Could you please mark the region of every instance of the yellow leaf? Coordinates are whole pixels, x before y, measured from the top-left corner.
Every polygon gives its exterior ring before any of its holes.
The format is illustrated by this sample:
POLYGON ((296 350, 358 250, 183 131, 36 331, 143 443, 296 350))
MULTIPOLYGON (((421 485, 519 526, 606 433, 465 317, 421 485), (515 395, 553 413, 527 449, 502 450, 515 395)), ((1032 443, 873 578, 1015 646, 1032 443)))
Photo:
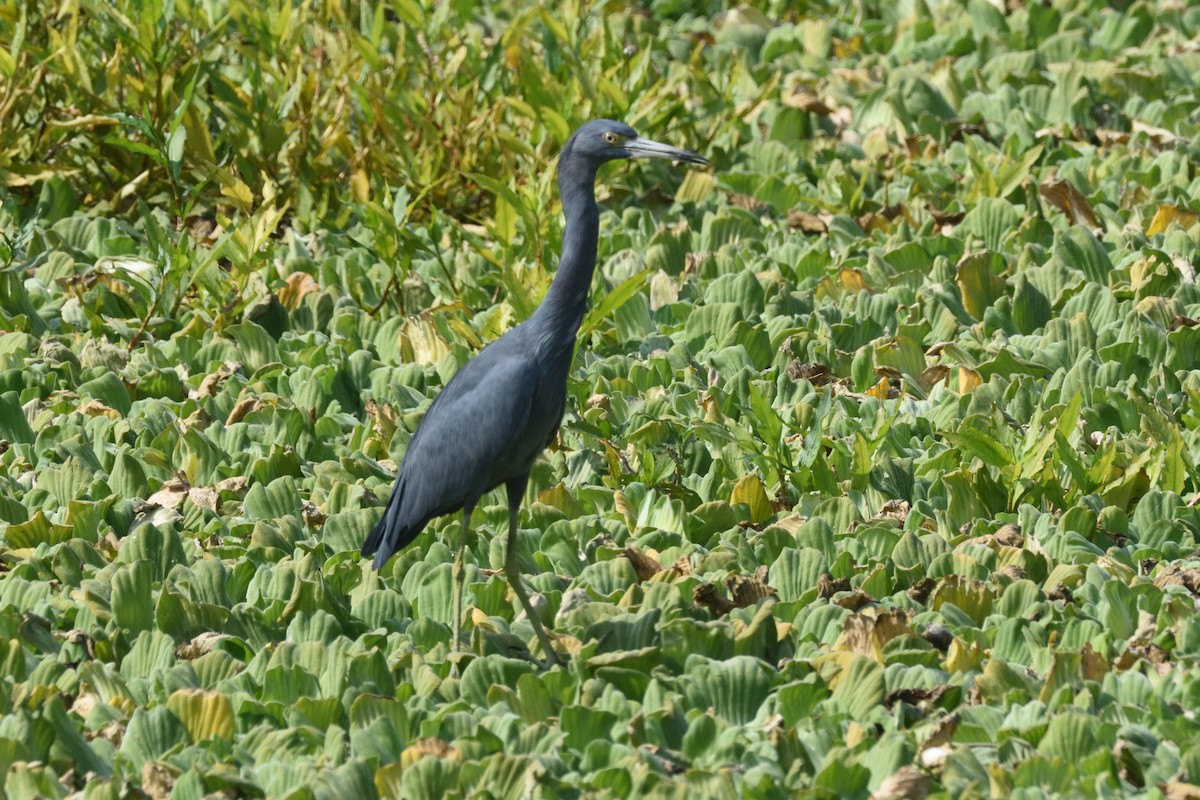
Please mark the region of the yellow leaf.
POLYGON ((637 509, 623 492, 618 490, 614 494, 613 500, 615 509, 625 518, 628 524, 632 527, 633 523, 637 518, 638 513, 637 509))
POLYGON ((827 275, 819 279, 815 293, 815 298, 819 300, 828 299, 836 299, 840 298, 841 294, 836 283, 827 275))
POLYGON ((517 211, 514 207, 504 196, 497 194, 495 200, 493 221, 495 234, 501 243, 507 245, 511 244, 516 234, 517 211))
POLYGON ((912 631, 907 625, 903 611, 885 612, 878 617, 873 618, 864 613, 856 613, 846 618, 843 624, 843 630, 834 646, 834 651, 851 652, 884 664, 883 647, 890 641, 900 635, 911 635, 912 631))
POLYGON ((973 642, 969 644, 962 640, 956 638, 951 643, 945 661, 946 670, 952 673, 976 669, 982 661, 982 653, 977 644, 973 642))
POLYGON ((676 193, 675 199, 680 202, 692 202, 699 203, 706 199, 712 191, 714 184, 714 179, 711 173, 691 169, 687 174, 676 193))
POLYGON ((940 582, 930 599, 930 607, 936 611, 941 609, 946 603, 950 603, 968 615, 979 624, 991 613, 994 597, 993 593, 985 583, 958 575, 950 575, 940 582))
POLYGON ((285 280, 285 287, 277 291, 277 296, 283 306, 290 311, 297 310, 304 296, 312 292, 320 290, 320 286, 312 276, 304 272, 294 271, 285 280))
POLYGON ((836 58, 841 59, 848 58, 860 52, 863 48, 864 38, 857 34, 846 40, 834 39, 833 44, 834 53, 836 58))
POLYGON ((401 779, 403 769, 401 763, 395 762, 381 767, 375 772, 374 781, 379 796, 388 800, 403 797, 401 779))
POLYGON ((1160 204, 1146 231, 1147 236, 1165 232, 1172 224, 1178 225, 1182 228, 1188 229, 1200 221, 1200 214, 1183 209, 1167 204, 1160 204))
POLYGON ((858 614, 853 614, 845 619, 842 632, 834 645, 834 650, 853 653, 883 663, 882 651, 873 634, 874 624, 873 620, 858 614))
POLYGON ((585 511, 578 501, 561 481, 553 487, 544 490, 538 494, 538 501, 558 509, 571 517, 582 515, 585 511))
POLYGON ((847 726, 846 737, 846 745, 852 749, 862 742, 869 738, 874 740, 875 734, 869 731, 856 721, 851 720, 847 726))
POLYGON ((238 210, 249 213, 253 207, 254 199, 251 189, 242 180, 225 170, 219 170, 217 174, 222 187, 221 194, 229 199, 238 210))
POLYGON ((983 319, 987 309, 993 305, 998 298, 1004 296, 1006 289, 1006 282, 994 271, 1003 265, 1003 261, 989 252, 978 252, 964 255, 956 267, 956 283, 962 297, 964 307, 971 316, 978 320, 983 319))
POLYGON ((856 292, 869 289, 860 270, 844 268, 840 270, 840 279, 843 288, 852 292, 856 292))
POLYGON ((882 377, 876 385, 866 390, 865 394, 880 400, 886 400, 891 387, 890 382, 887 377, 882 377))
POLYGON ((817 656, 809 661, 832 692, 835 689, 848 672, 852 665, 860 656, 850 652, 842 651, 834 651, 817 656))
POLYGON ((763 483, 756 475, 746 475, 739 479, 733 490, 730 500, 731 504, 744 503, 749 506, 751 519, 755 524, 761 524, 772 516, 773 511, 763 483))
POLYGON ((401 351, 410 358, 405 359, 414 363, 425 364, 436 364, 450 352, 449 347, 438 333, 434 324, 430 320, 409 318, 400 330, 401 351))
POLYGON ((419 738, 416 743, 405 748, 400 755, 400 763, 403 768, 409 768, 418 761, 426 757, 430 757, 460 761, 462 757, 459 751, 452 745, 439 739, 432 737, 428 738, 419 738))
POLYGON ((195 160, 202 164, 210 165, 217 161, 213 146, 207 120, 196 105, 192 105, 188 109, 183 121, 187 134, 188 148, 195 160))
POLYGON ((970 392, 982 384, 980 375, 976 370, 966 367, 960 366, 958 370, 958 385, 960 394, 965 394, 970 392))
POLYGON ((351 188, 356 198, 361 202, 365 202, 369 200, 370 196, 370 184, 368 176, 365 170, 360 168, 353 171, 351 178, 351 188))
POLYGON ((167 702, 167 707, 182 723, 187 730, 193 743, 199 743, 212 738, 232 739, 234 732, 234 714, 231 702, 227 696, 220 692, 197 689, 181 689, 172 694, 167 702))
MULTIPOLYGON (((113 117, 105 115, 88 114, 62 120, 47 120, 47 125, 51 127, 65 129, 74 129, 88 127, 117 125, 121 122, 113 117)), ((1 61, 4 56, 0 56, 1 61)))

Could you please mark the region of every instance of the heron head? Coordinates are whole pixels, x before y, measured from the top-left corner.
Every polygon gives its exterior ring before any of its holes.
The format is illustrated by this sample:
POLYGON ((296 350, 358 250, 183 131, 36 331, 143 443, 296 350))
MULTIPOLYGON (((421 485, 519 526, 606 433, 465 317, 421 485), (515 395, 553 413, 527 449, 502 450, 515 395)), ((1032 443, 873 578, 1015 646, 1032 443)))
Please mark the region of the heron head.
POLYGON ((564 149, 564 155, 570 153, 576 158, 581 158, 596 165, 619 159, 657 158, 702 165, 709 164, 708 160, 694 152, 674 147, 641 137, 629 126, 621 122, 604 119, 588 121, 574 133, 564 149))

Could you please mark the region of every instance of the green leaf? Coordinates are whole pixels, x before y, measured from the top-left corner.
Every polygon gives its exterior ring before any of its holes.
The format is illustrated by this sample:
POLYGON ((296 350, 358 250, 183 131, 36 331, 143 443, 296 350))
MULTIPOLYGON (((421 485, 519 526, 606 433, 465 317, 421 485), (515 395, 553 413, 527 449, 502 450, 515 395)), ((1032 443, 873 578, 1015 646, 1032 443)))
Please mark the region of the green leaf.
POLYGON ((56 746, 67 754, 76 767, 86 773, 94 773, 101 776, 112 775, 111 767, 85 741, 69 718, 60 698, 55 696, 48 699, 42 710, 43 717, 49 722, 54 731, 56 746))
POLYGON ((623 281, 616 287, 605 294, 592 310, 587 313, 580 327, 579 340, 585 341, 598 324, 624 305, 634 296, 643 290, 654 271, 646 269, 631 276, 623 281))
POLYGON ((183 161, 185 140, 186 141, 187 130, 185 126, 180 125, 173 130, 168 138, 167 147, 167 158, 169 167, 176 179, 178 179, 183 161))
POLYGON ((140 560, 120 567, 114 574, 112 580, 112 607, 113 619, 120 628, 131 634, 152 630, 154 626, 154 609, 152 595, 152 567, 148 561, 140 560))
POLYGON ((692 656, 687 661, 685 674, 680 678, 680 684, 689 703, 702 708, 713 707, 719 717, 740 725, 747 724, 756 717, 773 684, 772 674, 760 660, 747 656, 737 656, 724 661, 711 660, 702 656, 692 656))
POLYGON ((534 673, 534 666, 526 661, 495 656, 486 656, 472 660, 464 671, 461 684, 463 696, 475 703, 481 705, 487 702, 488 692, 492 686, 515 687, 521 676, 534 673))
POLYGON ((851 654, 849 663, 838 677, 831 696, 832 701, 838 709, 855 719, 864 720, 868 719, 873 711, 877 712, 878 707, 883 701, 886 691, 886 683, 883 665, 871 659, 851 654))
POLYGON ((128 725, 120 747, 120 752, 128 757, 138 770, 146 762, 160 759, 176 748, 188 743, 188 732, 179 720, 167 707, 161 706, 149 709, 135 709, 128 725))
POLYGON ((777 590, 781 601, 799 600, 805 593, 816 589, 820 576, 829 570, 824 557, 820 551, 810 548, 800 549, 786 548, 769 568, 770 585, 777 590))

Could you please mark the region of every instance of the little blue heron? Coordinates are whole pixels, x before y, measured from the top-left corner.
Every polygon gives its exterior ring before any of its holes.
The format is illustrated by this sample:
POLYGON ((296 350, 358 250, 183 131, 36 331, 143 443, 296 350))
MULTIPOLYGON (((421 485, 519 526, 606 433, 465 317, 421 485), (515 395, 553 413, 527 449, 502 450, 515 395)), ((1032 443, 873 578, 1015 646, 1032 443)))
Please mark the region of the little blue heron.
POLYGON ((501 485, 506 486, 509 511, 505 573, 551 664, 559 659, 518 577, 517 516, 534 461, 554 438, 565 410, 567 379, 577 334, 586 308, 597 255, 599 216, 594 187, 597 170, 604 163, 618 159, 659 158, 704 165, 709 162, 700 155, 639 137, 632 128, 622 123, 603 119, 585 123, 569 138, 558 160, 558 184, 565 220, 560 266, 543 301, 529 318, 486 347, 454 375, 429 408, 409 444, 382 517, 363 545, 363 556, 374 556, 373 568, 378 569, 398 550, 411 543, 432 518, 462 509, 463 517, 453 572, 453 649, 460 645, 465 549, 471 514, 483 494, 501 485))

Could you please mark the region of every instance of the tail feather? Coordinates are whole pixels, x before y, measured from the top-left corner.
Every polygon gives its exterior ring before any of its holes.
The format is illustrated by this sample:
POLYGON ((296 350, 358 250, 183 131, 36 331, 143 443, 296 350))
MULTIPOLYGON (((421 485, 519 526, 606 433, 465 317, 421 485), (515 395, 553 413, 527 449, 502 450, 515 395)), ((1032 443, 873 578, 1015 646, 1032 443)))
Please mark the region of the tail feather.
POLYGON ((362 555, 366 557, 374 555, 373 568, 378 570, 398 551, 413 541, 423 528, 426 520, 421 520, 416 523, 406 519, 402 512, 404 488, 403 482, 398 480, 388 500, 382 516, 365 541, 362 547, 362 555))

